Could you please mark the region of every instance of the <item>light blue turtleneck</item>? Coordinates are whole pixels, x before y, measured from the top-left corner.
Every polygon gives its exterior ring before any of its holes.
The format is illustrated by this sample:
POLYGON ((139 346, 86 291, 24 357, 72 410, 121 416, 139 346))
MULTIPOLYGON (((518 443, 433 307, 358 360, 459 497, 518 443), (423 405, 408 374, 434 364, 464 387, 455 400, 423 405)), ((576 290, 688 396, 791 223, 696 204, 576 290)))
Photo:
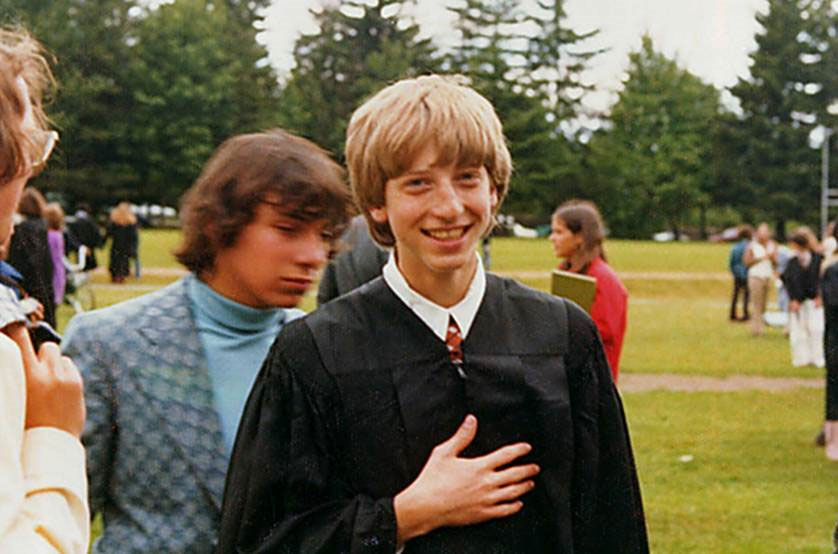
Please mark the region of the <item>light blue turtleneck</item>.
POLYGON ((193 275, 187 278, 188 295, 192 303, 196 326, 205 353, 224 442, 230 456, 244 406, 251 388, 273 341, 285 323, 304 315, 301 310, 276 308, 266 309, 253 308, 225 298, 193 275))

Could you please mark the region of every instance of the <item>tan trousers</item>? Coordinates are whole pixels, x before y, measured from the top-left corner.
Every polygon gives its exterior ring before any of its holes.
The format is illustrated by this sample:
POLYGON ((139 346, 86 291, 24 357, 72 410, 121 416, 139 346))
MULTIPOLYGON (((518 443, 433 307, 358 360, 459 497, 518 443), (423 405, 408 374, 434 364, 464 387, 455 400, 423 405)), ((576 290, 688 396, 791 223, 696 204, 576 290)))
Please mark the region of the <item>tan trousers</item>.
POLYGON ((756 277, 748 276, 748 284, 750 296, 750 302, 751 330, 753 334, 761 334, 764 329, 763 315, 765 312, 772 279, 767 277, 756 277))

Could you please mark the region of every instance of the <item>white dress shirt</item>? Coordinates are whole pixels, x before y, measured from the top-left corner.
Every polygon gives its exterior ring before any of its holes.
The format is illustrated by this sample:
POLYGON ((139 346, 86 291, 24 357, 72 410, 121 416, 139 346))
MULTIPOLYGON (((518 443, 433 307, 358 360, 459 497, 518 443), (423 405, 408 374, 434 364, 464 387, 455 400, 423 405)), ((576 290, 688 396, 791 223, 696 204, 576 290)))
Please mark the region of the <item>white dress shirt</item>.
POLYGON ((485 294, 486 284, 486 277, 479 255, 475 252, 477 259, 477 269, 466 294, 460 302, 448 308, 442 307, 423 296, 410 287, 397 265, 394 251, 390 257, 382 272, 385 282, 398 298, 415 313, 418 318, 430 328, 435 335, 445 342, 448 328, 449 318, 453 317, 460 329, 464 341, 467 336, 485 294))

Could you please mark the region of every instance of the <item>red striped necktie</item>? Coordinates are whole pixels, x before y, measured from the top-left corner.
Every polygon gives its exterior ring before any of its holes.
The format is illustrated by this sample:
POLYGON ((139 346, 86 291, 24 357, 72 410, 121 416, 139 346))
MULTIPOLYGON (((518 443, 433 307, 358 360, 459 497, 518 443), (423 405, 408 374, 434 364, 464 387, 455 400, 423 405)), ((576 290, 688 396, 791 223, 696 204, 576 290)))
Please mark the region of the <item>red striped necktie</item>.
POLYGON ((462 364, 463 356, 461 344, 463 340, 460 329, 453 317, 449 316, 449 321, 446 336, 446 344, 449 354, 451 362, 455 364, 462 364))

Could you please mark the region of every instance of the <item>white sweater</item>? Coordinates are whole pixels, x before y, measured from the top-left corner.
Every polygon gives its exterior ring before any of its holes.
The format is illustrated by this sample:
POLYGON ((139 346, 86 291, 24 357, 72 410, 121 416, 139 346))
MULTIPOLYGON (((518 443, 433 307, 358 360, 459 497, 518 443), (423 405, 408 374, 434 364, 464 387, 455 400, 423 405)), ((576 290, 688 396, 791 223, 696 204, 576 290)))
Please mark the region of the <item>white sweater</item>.
POLYGON ((85 470, 85 452, 79 440, 63 430, 47 427, 24 430, 26 399, 25 375, 19 350, 15 342, 0 333, 0 552, 33 554, 46 553, 87 553, 90 527, 85 470))

